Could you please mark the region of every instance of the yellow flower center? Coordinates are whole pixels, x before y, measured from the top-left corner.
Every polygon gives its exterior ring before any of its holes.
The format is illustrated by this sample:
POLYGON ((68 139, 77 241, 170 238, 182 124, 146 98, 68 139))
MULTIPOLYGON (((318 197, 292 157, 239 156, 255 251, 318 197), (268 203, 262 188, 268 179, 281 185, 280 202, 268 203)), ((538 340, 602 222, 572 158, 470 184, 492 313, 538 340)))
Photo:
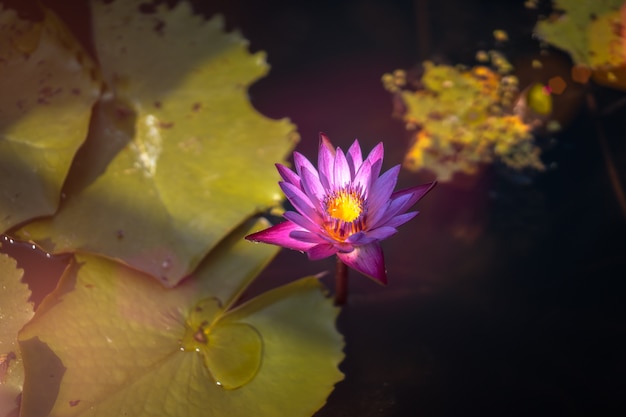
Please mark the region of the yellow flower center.
POLYGON ((328 200, 326 208, 328 214, 334 218, 346 222, 352 222, 360 216, 363 210, 363 205, 362 198, 353 191, 349 192, 346 190, 342 190, 334 195, 328 200))
POLYGON ((326 211, 328 217, 324 224, 324 228, 331 238, 342 242, 352 235, 364 229, 365 219, 365 202, 361 190, 349 186, 327 195, 324 201, 326 211))

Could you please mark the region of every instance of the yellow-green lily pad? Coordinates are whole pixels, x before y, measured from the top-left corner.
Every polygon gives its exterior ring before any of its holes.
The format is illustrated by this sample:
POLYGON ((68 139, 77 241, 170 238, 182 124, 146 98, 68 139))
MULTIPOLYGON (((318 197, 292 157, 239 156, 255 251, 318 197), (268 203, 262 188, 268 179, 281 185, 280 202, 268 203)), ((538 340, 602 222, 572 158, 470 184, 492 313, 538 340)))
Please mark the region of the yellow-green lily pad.
POLYGON ((33 304, 28 301, 31 293, 27 285, 21 282, 23 271, 17 268, 16 261, 7 255, 0 253, 0 417, 7 417, 16 411, 19 405, 19 396, 21 392, 24 378, 24 370, 22 364, 22 358, 18 345, 18 332, 33 316, 33 304))
POLYGON ((620 7, 624 4, 624 0, 601 0, 591 1, 569 0, 553 0, 554 8, 563 14, 543 19, 538 22, 535 28, 535 32, 539 38, 569 53, 574 62, 594 68, 614 67, 625 64, 626 59, 623 50, 622 43, 620 7))
POLYGON ((61 21, 51 12, 46 10, 42 22, 32 22, 19 18, 16 12, 0 4, 0 187, 0 233, 31 218, 54 214, 60 201, 60 192, 75 153, 85 139, 88 129, 92 105, 100 94, 100 83, 97 79, 97 73, 91 61, 61 21))
POLYGON ((158 278, 167 286, 175 285, 195 268, 203 257, 225 236, 253 213, 275 205, 282 199, 274 166, 292 149, 297 139, 294 125, 287 120, 272 120, 258 113, 247 98, 247 87, 269 70, 263 53, 249 54, 246 40, 238 32, 224 33, 221 19, 217 16, 208 21, 193 15, 188 4, 182 1, 172 10, 161 4, 153 13, 141 13, 139 0, 104 2, 93 0, 92 5, 93 38, 108 90, 94 111, 94 118, 86 145, 78 155, 66 186, 67 199, 55 217, 27 225, 18 233, 21 238, 37 241, 49 252, 86 251, 114 258, 158 278))
MULTIPOLYGON (((319 409, 342 375, 337 367, 342 358, 343 341, 334 324, 338 310, 325 295, 317 278, 305 278, 266 293, 236 308, 231 307, 238 295, 278 250, 268 245, 254 245, 242 239, 251 227, 240 227, 207 256, 195 274, 171 289, 166 289, 151 277, 111 260, 88 254, 76 254, 76 261, 62 278, 57 289, 44 300, 33 319, 19 335, 26 372, 21 416, 114 416, 258 416, 309 416, 319 409)), ((267 227, 267 222, 259 222, 253 230, 267 227)))

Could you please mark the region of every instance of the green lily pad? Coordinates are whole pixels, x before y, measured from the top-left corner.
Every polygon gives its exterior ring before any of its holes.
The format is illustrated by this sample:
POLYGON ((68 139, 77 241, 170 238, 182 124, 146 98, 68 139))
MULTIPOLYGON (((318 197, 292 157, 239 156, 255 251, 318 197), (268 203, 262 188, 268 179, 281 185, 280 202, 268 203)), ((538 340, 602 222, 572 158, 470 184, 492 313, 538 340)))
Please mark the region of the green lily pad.
POLYGON ((249 54, 245 40, 237 32, 223 33, 222 20, 216 17, 208 21, 192 14, 188 3, 182 2, 172 9, 161 6, 153 13, 140 13, 139 6, 143 1, 135 1, 92 2, 95 47, 109 89, 96 108, 89 138, 77 158, 66 185, 67 200, 53 218, 27 225, 18 233, 21 238, 37 241, 49 252, 83 251, 101 254, 116 259, 159 278, 167 286, 175 285, 198 266, 200 261, 219 241, 253 213, 275 205, 282 199, 274 163, 283 159, 298 140, 294 125, 285 119, 278 121, 264 117, 250 105, 246 88, 269 70, 262 53, 249 54))
POLYGON ((16 261, 5 254, 0 254, 0 417, 10 416, 18 407, 18 397, 21 392, 24 379, 24 370, 17 338, 18 332, 33 316, 33 304, 28 301, 31 293, 27 285, 21 282, 23 271, 17 268, 16 261))
POLYGON ((619 29, 622 24, 620 13, 620 8, 624 4, 624 0, 608 0, 586 1, 582 2, 578 0, 553 0, 554 8, 564 13, 556 18, 552 17, 544 19, 538 22, 535 28, 535 33, 543 40, 567 52, 576 64, 586 65, 592 68, 615 67, 624 64, 626 60, 622 45, 622 36, 619 29))
POLYGON ((93 65, 71 34, 52 12, 46 11, 43 21, 35 23, 20 19, 15 12, 0 5, 0 103, 0 208, 0 233, 26 220, 36 217, 53 214, 57 210, 61 188, 77 149, 84 142, 88 129, 92 105, 100 94, 100 83, 96 78, 93 65))
MULTIPOLYGON (((241 238, 251 231, 249 225, 238 229, 211 252, 195 274, 174 288, 167 289, 150 277, 111 260, 88 254, 76 254, 76 261, 62 278, 56 290, 43 301, 35 317, 20 333, 20 345, 23 351, 26 375, 21 416, 110 416, 114 415, 145 416, 309 416, 319 409, 342 375, 337 367, 342 358, 343 339, 334 326, 338 310, 324 294, 317 278, 306 278, 266 293, 233 309, 234 300, 278 250, 270 245, 254 245, 241 238)), ((259 222, 253 230, 267 227, 267 222, 259 222)))

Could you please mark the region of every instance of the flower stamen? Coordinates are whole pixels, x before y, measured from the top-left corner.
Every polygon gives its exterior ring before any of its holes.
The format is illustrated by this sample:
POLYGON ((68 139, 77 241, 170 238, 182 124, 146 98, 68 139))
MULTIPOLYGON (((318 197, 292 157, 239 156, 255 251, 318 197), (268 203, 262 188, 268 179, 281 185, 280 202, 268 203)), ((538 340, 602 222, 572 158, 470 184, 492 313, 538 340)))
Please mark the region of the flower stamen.
POLYGON ((361 215, 363 208, 363 202, 361 196, 356 194, 354 191, 342 190, 335 193, 327 200, 326 206, 326 210, 329 216, 345 222, 352 222, 361 215))
POLYGON ((353 234, 363 230, 364 226, 365 202, 362 191, 359 186, 358 189, 351 186, 347 186, 332 193, 326 196, 324 200, 325 211, 328 216, 324 224, 324 228, 329 235, 333 238, 340 241, 344 241, 353 234))

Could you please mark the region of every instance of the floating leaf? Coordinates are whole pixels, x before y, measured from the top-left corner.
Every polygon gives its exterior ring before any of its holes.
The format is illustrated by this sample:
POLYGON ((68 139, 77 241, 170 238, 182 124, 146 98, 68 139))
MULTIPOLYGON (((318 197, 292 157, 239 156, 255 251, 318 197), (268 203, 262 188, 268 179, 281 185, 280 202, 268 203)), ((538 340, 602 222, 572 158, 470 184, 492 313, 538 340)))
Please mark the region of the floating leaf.
POLYGON ((161 5, 152 13, 140 13, 141 0, 110 2, 93 1, 94 41, 105 79, 111 90, 97 106, 87 144, 78 156, 67 184, 67 199, 58 214, 51 219, 26 226, 20 233, 21 238, 37 240, 50 252, 82 250, 115 258, 161 279, 166 285, 173 286, 194 269, 207 252, 235 227, 256 211, 275 205, 282 199, 273 164, 283 158, 295 144, 294 126, 286 120, 277 121, 266 118, 253 109, 247 97, 247 87, 268 70, 262 53, 248 54, 246 41, 237 33, 224 33, 218 16, 208 21, 192 14, 188 3, 180 2, 173 10, 161 5))
MULTIPOLYGON (((319 281, 313 278, 303 279, 264 294, 236 308, 231 307, 236 298, 276 252, 276 248, 266 245, 255 245, 241 239, 251 228, 241 227, 213 250, 200 266, 198 272, 173 289, 167 289, 148 276, 108 259, 86 254, 77 254, 75 263, 62 278, 56 290, 43 301, 35 317, 20 334, 26 370, 22 410, 22 417, 49 415, 61 416, 246 416, 309 416, 319 409, 342 375, 336 367, 342 358, 342 339, 333 326, 338 310, 323 293, 319 281)), ((255 230, 268 226, 256 224, 255 230)))
POLYGON ((626 88, 626 44, 624 40, 624 19, 626 12, 623 0, 608 0, 586 1, 582 2, 578 0, 553 0, 553 6, 559 12, 538 22, 535 28, 535 32, 539 38, 548 43, 567 52, 571 57, 575 64, 593 69, 593 78, 597 81, 612 87, 626 88))
POLYGON ((92 106, 99 94, 100 83, 95 80, 93 65, 71 34, 52 12, 46 10, 44 20, 35 23, 20 19, 15 11, 6 9, 0 4, 0 187, 0 233, 24 221, 35 217, 53 214, 57 209, 61 187, 66 176, 75 153, 86 137, 92 106))
POLYGON ((383 79, 386 88, 401 100, 406 110, 401 116, 409 129, 417 129, 413 143, 404 160, 404 167, 414 171, 424 169, 432 171, 440 181, 450 181, 455 173, 474 174, 484 165, 498 160, 514 169, 532 168, 540 170, 545 169, 539 157, 540 149, 535 145, 530 125, 513 111, 512 95, 517 95, 517 80, 509 76, 503 77, 485 66, 478 66, 467 70, 425 62, 423 75, 420 81, 424 88, 416 91, 405 87, 406 80, 399 75, 386 74, 383 79))
POLYGON ((24 372, 22 364, 22 358, 18 346, 17 336, 19 331, 33 316, 33 304, 28 301, 31 293, 27 285, 21 282, 23 271, 17 268, 15 260, 6 255, 0 253, 0 417, 10 416, 18 406, 18 397, 21 392, 24 378, 24 372))

